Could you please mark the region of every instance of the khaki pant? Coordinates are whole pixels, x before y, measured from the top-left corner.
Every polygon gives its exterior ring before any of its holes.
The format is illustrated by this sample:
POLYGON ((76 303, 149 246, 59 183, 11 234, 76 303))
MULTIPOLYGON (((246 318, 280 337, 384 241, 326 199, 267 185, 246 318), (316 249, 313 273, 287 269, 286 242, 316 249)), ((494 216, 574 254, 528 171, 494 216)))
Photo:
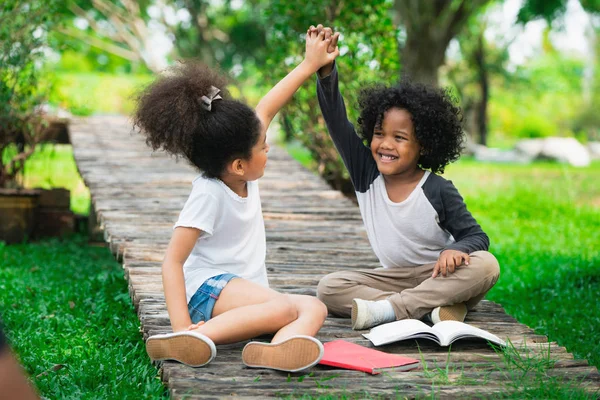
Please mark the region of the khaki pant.
POLYGON ((499 265, 495 257, 487 251, 476 251, 470 255, 470 265, 456 268, 455 272, 444 277, 440 275, 433 280, 431 277, 435 263, 417 267, 397 268, 380 268, 365 270, 341 271, 330 274, 320 280, 317 290, 317 297, 326 304, 330 313, 340 316, 350 317, 353 298, 368 300, 388 300, 392 303, 397 320, 410 318, 419 319, 436 307, 464 302, 469 310, 473 308, 495 284, 499 276, 499 265))

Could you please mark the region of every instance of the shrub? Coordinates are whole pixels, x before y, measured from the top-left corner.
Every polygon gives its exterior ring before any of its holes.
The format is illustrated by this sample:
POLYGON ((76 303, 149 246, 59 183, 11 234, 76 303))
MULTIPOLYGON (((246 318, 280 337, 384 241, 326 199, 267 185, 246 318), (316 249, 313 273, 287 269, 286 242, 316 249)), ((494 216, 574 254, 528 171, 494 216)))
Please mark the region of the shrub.
POLYGON ((15 178, 22 169, 25 161, 34 151, 36 146, 43 138, 45 128, 39 105, 44 101, 48 88, 39 83, 40 68, 43 58, 48 33, 53 23, 56 0, 36 1, 3 0, 3 5, 0 11, 0 187, 11 187, 18 186, 15 178))
MULTIPOLYGON (((273 28, 269 30, 268 47, 271 56, 267 61, 265 82, 273 85, 287 73, 304 56, 304 34, 311 24, 321 23, 342 33, 340 44, 341 56, 338 63, 340 74, 340 88, 344 96, 350 120, 355 123, 358 116, 356 101, 359 88, 368 83, 380 82, 389 84, 395 82, 399 77, 399 69, 397 32, 391 20, 393 1, 377 0, 367 2, 353 0, 345 2, 342 8, 335 1, 328 4, 315 0, 304 2, 302 7, 298 7, 296 3, 280 0, 272 1, 267 15, 273 28)), ((287 139, 297 139, 308 149, 316 163, 319 173, 335 188, 348 192, 352 192, 347 173, 329 136, 320 111, 316 94, 315 80, 310 80, 296 94, 281 113, 281 121, 287 139)))

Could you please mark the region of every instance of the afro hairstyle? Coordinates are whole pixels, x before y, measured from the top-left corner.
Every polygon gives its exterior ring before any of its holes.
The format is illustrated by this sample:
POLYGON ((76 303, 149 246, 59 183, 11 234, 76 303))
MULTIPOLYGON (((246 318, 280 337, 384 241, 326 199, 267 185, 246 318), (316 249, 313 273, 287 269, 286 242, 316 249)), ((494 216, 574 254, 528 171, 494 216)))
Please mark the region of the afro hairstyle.
POLYGON ((133 124, 146 138, 146 143, 154 150, 161 149, 177 157, 182 156, 209 178, 217 178, 222 175, 228 163, 237 158, 250 159, 253 146, 259 141, 261 123, 253 109, 241 102, 231 99, 226 89, 228 81, 223 75, 198 62, 180 62, 169 68, 139 93, 136 98, 136 108, 133 118, 133 124), (203 106, 202 97, 209 94, 213 86, 219 89, 222 99, 212 101, 210 112, 203 106))
POLYGON ((459 107, 455 105, 456 99, 445 89, 439 89, 404 79, 393 87, 377 85, 363 89, 359 94, 358 103, 361 111, 358 121, 360 135, 370 146, 375 128, 380 128, 386 111, 393 108, 405 109, 410 114, 416 138, 422 149, 422 153, 417 164, 424 169, 429 169, 434 173, 443 173, 446 166, 459 158, 463 147, 464 137, 462 126, 462 113, 459 107))

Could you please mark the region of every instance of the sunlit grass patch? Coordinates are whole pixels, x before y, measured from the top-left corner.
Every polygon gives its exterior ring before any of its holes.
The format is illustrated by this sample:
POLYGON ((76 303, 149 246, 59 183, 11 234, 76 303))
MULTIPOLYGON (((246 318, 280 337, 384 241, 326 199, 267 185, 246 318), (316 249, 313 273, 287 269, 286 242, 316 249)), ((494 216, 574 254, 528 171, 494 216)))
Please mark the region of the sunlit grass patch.
MULTIPOLYGON (((64 188, 69 190, 71 195, 71 210, 76 213, 86 215, 89 213, 90 205, 90 193, 79 174, 73 155, 73 151, 72 146, 68 145, 50 144, 43 144, 38 147, 31 157, 27 160, 22 174, 16 178, 24 187, 31 188, 64 188)), ((9 148, 5 157, 10 153, 11 149, 9 148)))
POLYGON ((161 398, 165 392, 154 367, 148 359, 139 329, 139 322, 130 299, 122 269, 106 248, 89 246, 84 235, 62 240, 53 239, 34 243, 7 246, 0 243, 0 308, 5 327, 12 346, 35 385, 44 397, 50 399, 84 399, 111 398, 118 399, 161 398))

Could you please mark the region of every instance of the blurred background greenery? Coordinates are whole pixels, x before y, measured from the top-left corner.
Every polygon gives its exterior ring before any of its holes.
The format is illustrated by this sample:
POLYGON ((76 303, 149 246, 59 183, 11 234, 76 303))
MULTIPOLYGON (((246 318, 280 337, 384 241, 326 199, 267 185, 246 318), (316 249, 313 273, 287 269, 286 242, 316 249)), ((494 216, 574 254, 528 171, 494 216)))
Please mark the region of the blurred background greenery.
MULTIPOLYGON (((519 139, 555 136, 574 137, 582 143, 600 140, 600 100, 598 63, 600 4, 597 0, 451 0, 433 3, 404 0, 336 1, 307 0, 301 8, 287 1, 129 0, 24 1, 4 0, 0 40, 3 44, 3 82, 20 77, 19 85, 39 87, 36 100, 78 116, 97 114, 129 114, 133 108, 131 94, 170 63, 183 58, 196 58, 233 76, 232 93, 253 104, 303 56, 303 34, 310 24, 323 23, 342 33, 340 62, 341 84, 352 120, 356 118, 355 98, 360 87, 372 82, 394 83, 402 76, 451 88, 464 110, 466 132, 472 142, 509 150, 519 139), (15 43, 24 43, 20 50, 29 50, 30 59, 14 61, 15 43), (28 71, 16 77, 5 66, 34 66, 35 72, 28 71), (35 37, 33 43, 20 39, 16 31, 35 37)), ((316 169, 335 187, 349 192, 347 177, 326 133, 316 102, 313 82, 308 82, 280 114, 285 140, 308 149, 316 169)), ((26 105, 28 100, 24 94, 20 101, 26 105)))
MULTIPOLYGON (((254 0, 1 0, 0 9, 0 186, 67 187, 72 192, 71 208, 80 215, 89 212, 89 192, 79 177, 70 146, 45 144, 36 119, 44 114, 57 115, 129 114, 133 107, 132 94, 168 65, 181 58, 196 58, 231 75, 231 93, 253 105, 303 57, 303 34, 311 24, 323 23, 341 32, 340 84, 352 122, 358 117, 355 102, 359 87, 376 82, 392 84, 405 75, 422 82, 447 87, 454 93, 465 114, 465 131, 472 143, 510 150, 519 140, 554 136, 574 138, 584 145, 600 141, 600 50, 600 0, 458 0, 436 1, 387 0, 308 0, 301 2, 254 0), (10 162, 16 154, 26 154, 27 161, 10 162)), ((600 290, 600 165, 598 160, 583 168, 545 161, 526 165, 478 162, 467 156, 445 172, 465 197, 470 209, 491 238, 492 248, 502 266, 502 277, 487 297, 504 305, 509 313, 596 366, 600 366, 600 307, 596 298, 600 290)), ((280 140, 293 156, 344 192, 352 192, 347 175, 331 143, 318 108, 314 80, 307 83, 279 115, 280 140)), ((65 247, 83 259, 101 257, 96 249, 85 250, 85 237, 60 242, 0 247, 0 282, 19 282, 51 253, 65 247), (9 260, 23 260, 18 267, 9 260)), ((61 374, 42 374, 48 362, 29 355, 22 361, 46 396, 69 396, 68 392, 56 392, 56 382, 75 387, 70 395, 84 399, 87 388, 61 374)), ((134 332, 127 333, 135 352, 126 356, 140 361, 137 374, 146 380, 110 396, 140 398, 162 393, 152 382, 152 372, 134 332)), ((107 295, 107 309, 121 309, 126 286, 122 280, 110 287, 116 294, 107 295)), ((12 340, 20 353, 30 352, 35 344, 16 328, 12 340)), ((15 311, 3 315, 9 328, 21 326, 26 315, 15 311)), ((64 292, 65 275, 43 277, 44 284, 64 292)), ((55 300, 36 299, 40 314, 53 313, 55 300)), ((108 251, 104 255, 111 281, 121 279, 108 251)), ((10 308, 14 300, 0 294, 1 313, 10 308)), ((83 321, 71 330, 89 329, 90 323, 83 321)), ((77 365, 84 357, 68 362, 77 365)))

